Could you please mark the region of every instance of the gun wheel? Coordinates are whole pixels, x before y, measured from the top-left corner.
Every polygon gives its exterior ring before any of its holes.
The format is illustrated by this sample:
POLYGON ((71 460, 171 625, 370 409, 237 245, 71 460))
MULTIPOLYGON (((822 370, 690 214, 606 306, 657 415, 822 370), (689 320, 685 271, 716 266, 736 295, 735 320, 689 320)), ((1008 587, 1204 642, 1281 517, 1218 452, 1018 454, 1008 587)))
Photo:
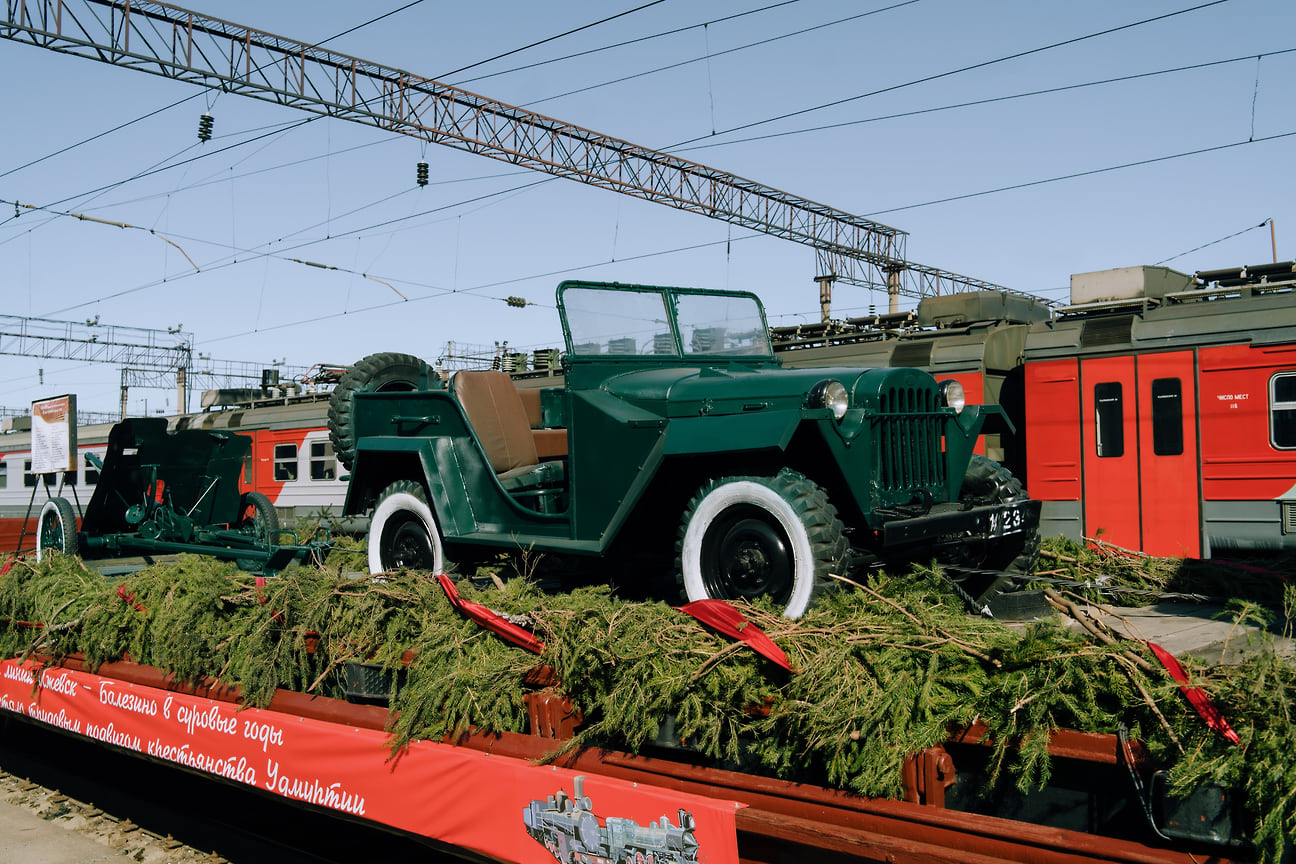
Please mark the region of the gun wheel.
POLYGON ((241 532, 248 535, 261 542, 271 542, 280 525, 277 511, 268 497, 261 492, 250 491, 243 494, 240 499, 240 517, 237 527, 241 532))
POLYGON ((389 485, 380 496, 371 518, 368 536, 368 559, 370 573, 376 574, 399 569, 415 569, 441 573, 450 568, 446 559, 440 532, 423 487, 413 481, 398 481, 389 485))
POLYGON ((38 517, 37 530, 37 561, 41 561, 49 551, 54 551, 67 555, 74 555, 79 553, 79 540, 74 509, 66 499, 59 497, 48 500, 42 507, 38 517))
POLYGON ((782 607, 785 617, 799 618, 832 582, 829 573, 840 573, 848 551, 843 526, 823 490, 801 474, 784 468, 776 477, 729 477, 706 484, 692 499, 683 517, 677 547, 678 569, 685 594, 690 601, 710 598, 732 600, 768 597, 782 607))

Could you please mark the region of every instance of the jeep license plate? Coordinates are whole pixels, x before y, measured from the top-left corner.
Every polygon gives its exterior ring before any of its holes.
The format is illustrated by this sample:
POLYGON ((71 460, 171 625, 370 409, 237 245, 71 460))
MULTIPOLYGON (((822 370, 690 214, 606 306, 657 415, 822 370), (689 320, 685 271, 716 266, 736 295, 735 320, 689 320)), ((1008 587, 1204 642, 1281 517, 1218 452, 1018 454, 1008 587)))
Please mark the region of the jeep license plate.
POLYGON ((990 513, 989 536, 998 537, 1024 531, 1027 523, 1027 515, 1023 506, 1019 504, 1010 506, 990 513))

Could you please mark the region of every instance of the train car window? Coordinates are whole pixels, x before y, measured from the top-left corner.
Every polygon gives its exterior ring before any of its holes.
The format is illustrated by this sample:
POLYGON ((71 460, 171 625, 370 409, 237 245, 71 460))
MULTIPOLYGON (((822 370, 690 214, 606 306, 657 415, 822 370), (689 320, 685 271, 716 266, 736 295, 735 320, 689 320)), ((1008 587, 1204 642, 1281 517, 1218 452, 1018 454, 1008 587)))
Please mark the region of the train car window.
POLYGON ((3 461, 0 461, 0 489, 7 488, 7 463, 3 461))
POLYGON ((85 485, 89 486, 96 485, 99 479, 99 472, 92 461, 88 453, 84 458, 85 485))
POLYGON ((311 441, 310 458, 310 477, 311 481, 326 480, 333 480, 336 476, 336 461, 331 441, 311 441))
POLYGON ((1270 380, 1270 408, 1271 442, 1277 449, 1296 449, 1296 371, 1275 374, 1270 380))
POLYGON ((1121 382, 1105 382, 1094 385, 1094 394, 1097 456, 1104 458, 1122 457, 1124 453, 1123 400, 1121 382))
MULTIPOLYGON (((28 488, 34 488, 37 484, 37 475, 32 472, 32 459, 24 460, 24 486, 28 488)), ((76 485, 76 472, 63 472, 63 482, 67 485, 76 485)), ((59 475, 55 474, 44 474, 44 485, 50 487, 55 485, 55 478, 59 475)))
POLYGON ((297 463, 298 449, 297 444, 287 443, 285 444, 276 444, 274 448, 274 461, 273 468, 275 481, 295 481, 298 476, 298 467, 297 463))
POLYGON ((1151 396, 1152 400, 1151 413, 1153 444, 1154 455, 1181 455, 1184 449, 1182 380, 1178 378, 1153 379, 1151 386, 1151 396))

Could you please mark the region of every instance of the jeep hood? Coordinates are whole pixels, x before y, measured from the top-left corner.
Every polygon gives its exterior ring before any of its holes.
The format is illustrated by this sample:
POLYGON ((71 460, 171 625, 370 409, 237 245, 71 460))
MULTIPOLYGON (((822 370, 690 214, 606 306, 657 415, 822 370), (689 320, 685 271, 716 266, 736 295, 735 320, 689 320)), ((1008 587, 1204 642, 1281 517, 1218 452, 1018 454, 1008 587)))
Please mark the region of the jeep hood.
MULTIPOLYGON (((634 371, 613 377, 604 383, 603 388, 618 398, 667 416, 693 416, 705 405, 708 413, 727 413, 773 408, 791 409, 804 406, 811 389, 822 380, 832 378, 842 382, 853 395, 852 404, 859 405, 869 387, 865 379, 875 379, 881 374, 898 373, 906 377, 915 370, 902 369, 872 370, 855 367, 799 368, 791 369, 773 365, 754 366, 694 366, 634 371)), ((929 387, 932 379, 925 373, 917 372, 929 387)))

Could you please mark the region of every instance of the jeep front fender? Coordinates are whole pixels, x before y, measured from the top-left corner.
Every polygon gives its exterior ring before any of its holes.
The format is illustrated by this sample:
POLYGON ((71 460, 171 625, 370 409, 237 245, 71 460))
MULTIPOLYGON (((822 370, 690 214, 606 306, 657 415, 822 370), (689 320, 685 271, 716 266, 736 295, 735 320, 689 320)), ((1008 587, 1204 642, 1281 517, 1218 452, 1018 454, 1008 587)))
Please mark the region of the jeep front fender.
POLYGON ((700 415, 696 417, 671 419, 667 428, 664 453, 668 456, 769 449, 786 450, 804 418, 804 411, 780 411, 760 410, 742 414, 700 415))

